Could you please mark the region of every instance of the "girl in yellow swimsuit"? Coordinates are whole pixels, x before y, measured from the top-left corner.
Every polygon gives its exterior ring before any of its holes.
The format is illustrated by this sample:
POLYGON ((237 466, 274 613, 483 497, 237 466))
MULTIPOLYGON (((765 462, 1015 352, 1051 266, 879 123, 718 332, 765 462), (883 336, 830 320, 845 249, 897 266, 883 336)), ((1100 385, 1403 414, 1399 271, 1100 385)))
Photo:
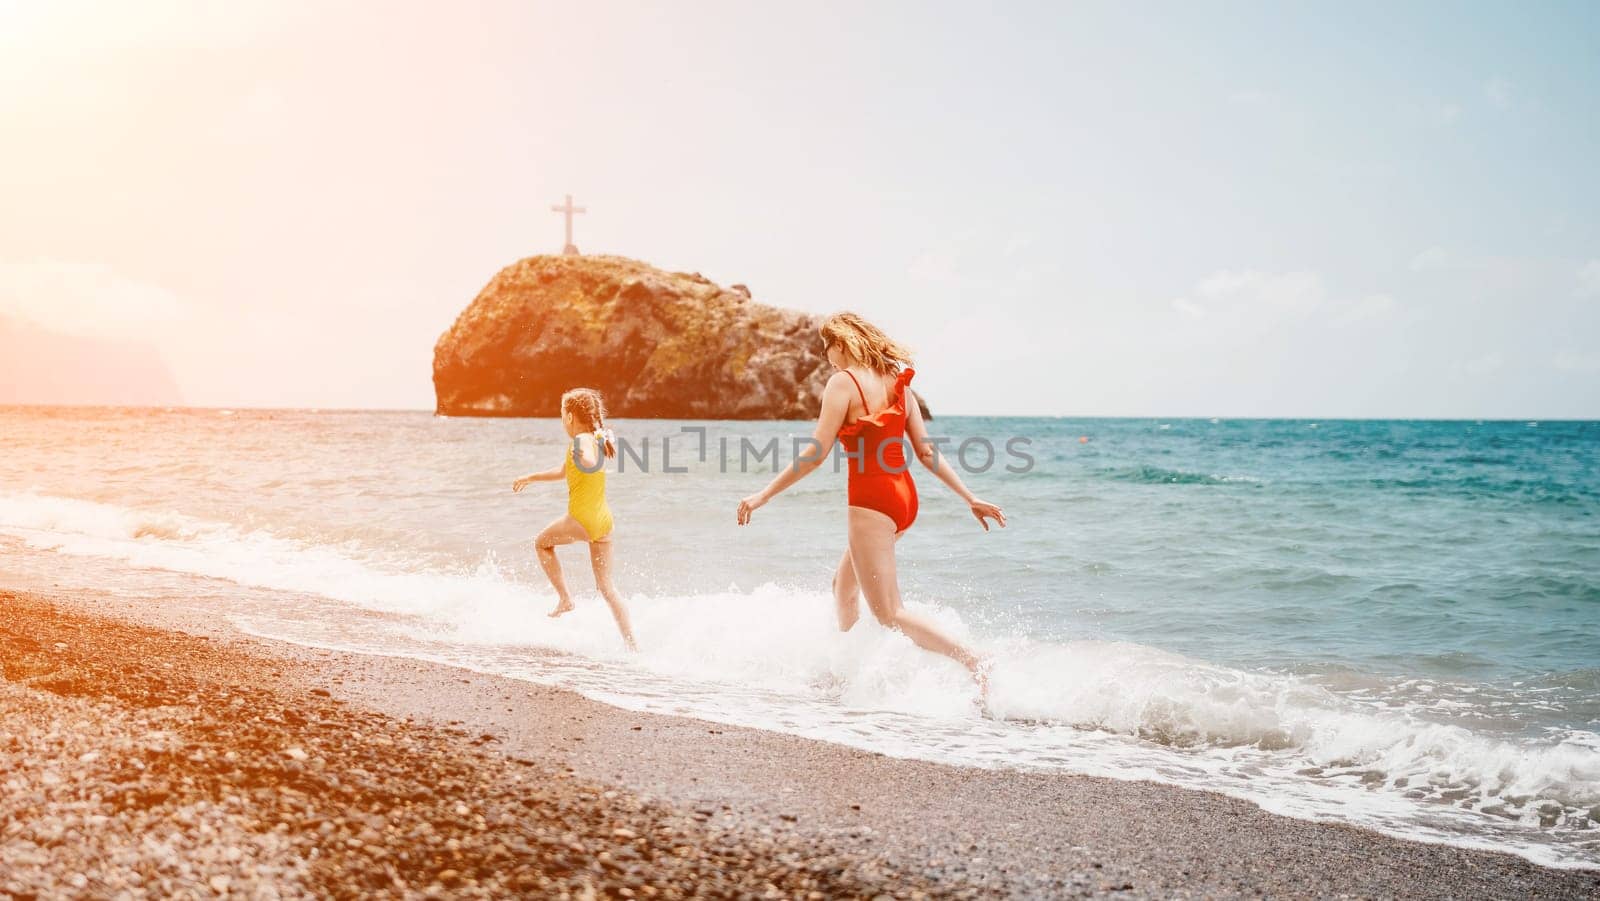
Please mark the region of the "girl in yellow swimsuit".
POLYGON ((515 493, 531 482, 566 480, 569 496, 567 513, 551 523, 535 537, 535 545, 541 566, 558 594, 558 605, 549 615, 555 618, 574 609, 555 550, 557 545, 583 541, 588 543, 597 587, 606 600, 628 649, 637 650, 626 608, 612 581, 613 545, 611 538, 613 519, 605 498, 604 457, 616 457, 616 444, 609 430, 604 427, 604 408, 600 393, 592 389, 574 388, 561 397, 561 417, 571 443, 560 466, 521 477, 512 484, 515 493))

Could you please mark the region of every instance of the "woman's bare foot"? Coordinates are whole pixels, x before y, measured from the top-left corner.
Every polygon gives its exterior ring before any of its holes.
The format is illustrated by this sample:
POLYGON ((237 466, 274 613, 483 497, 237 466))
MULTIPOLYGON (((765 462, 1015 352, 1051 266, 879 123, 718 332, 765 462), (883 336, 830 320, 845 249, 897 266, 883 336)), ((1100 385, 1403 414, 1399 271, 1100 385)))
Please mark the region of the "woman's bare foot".
POLYGON ((549 617, 555 618, 574 610, 575 608, 570 599, 563 599, 558 604, 556 608, 548 614, 549 617))
POLYGON ((990 688, 990 676, 993 666, 993 658, 980 658, 971 669, 972 676, 979 689, 981 699, 986 706, 990 688))
POLYGON ((972 699, 973 706, 979 716, 990 719, 996 719, 995 715, 990 706, 990 675, 993 665, 992 658, 982 658, 970 671, 973 679, 978 688, 978 695, 972 699))

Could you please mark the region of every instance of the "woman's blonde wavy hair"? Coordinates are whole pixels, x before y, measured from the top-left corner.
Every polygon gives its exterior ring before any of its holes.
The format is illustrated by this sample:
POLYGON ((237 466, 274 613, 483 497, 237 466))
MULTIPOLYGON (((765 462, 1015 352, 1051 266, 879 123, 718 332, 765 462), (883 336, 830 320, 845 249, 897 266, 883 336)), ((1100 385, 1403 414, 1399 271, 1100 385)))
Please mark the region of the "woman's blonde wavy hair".
POLYGON ((910 349, 888 337, 883 331, 853 312, 841 312, 828 317, 819 330, 825 347, 838 342, 850 356, 878 374, 892 375, 913 363, 910 349))

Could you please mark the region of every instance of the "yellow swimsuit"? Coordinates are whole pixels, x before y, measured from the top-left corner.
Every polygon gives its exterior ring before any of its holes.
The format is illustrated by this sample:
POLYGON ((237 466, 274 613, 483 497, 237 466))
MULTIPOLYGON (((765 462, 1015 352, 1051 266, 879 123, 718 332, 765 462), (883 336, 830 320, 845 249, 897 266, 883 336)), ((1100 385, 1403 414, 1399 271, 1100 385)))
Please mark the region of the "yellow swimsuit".
MULTIPOLYGON (((600 457, 602 466, 594 472, 586 472, 578 466, 574 459, 578 449, 574 446, 566 457, 563 468, 569 492, 568 512, 585 530, 591 542, 603 540, 613 529, 613 518, 605 497, 605 485, 604 456, 600 457)), ((597 449, 597 453, 604 454, 602 441, 597 449)))

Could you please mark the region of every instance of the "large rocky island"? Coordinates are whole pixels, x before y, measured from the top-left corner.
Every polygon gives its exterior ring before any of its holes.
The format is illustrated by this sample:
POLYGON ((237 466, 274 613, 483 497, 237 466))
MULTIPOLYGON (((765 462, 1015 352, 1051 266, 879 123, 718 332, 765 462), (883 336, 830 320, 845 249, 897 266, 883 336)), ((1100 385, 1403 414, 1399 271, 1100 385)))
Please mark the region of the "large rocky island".
POLYGON ((433 372, 437 414, 476 416, 555 416, 561 393, 574 386, 596 387, 604 394, 611 415, 623 417, 705 419, 802 419, 814 417, 829 368, 818 341, 819 317, 753 302, 743 286, 724 288, 697 274, 667 272, 638 261, 616 256, 549 256, 526 257, 498 272, 435 345, 433 372))

